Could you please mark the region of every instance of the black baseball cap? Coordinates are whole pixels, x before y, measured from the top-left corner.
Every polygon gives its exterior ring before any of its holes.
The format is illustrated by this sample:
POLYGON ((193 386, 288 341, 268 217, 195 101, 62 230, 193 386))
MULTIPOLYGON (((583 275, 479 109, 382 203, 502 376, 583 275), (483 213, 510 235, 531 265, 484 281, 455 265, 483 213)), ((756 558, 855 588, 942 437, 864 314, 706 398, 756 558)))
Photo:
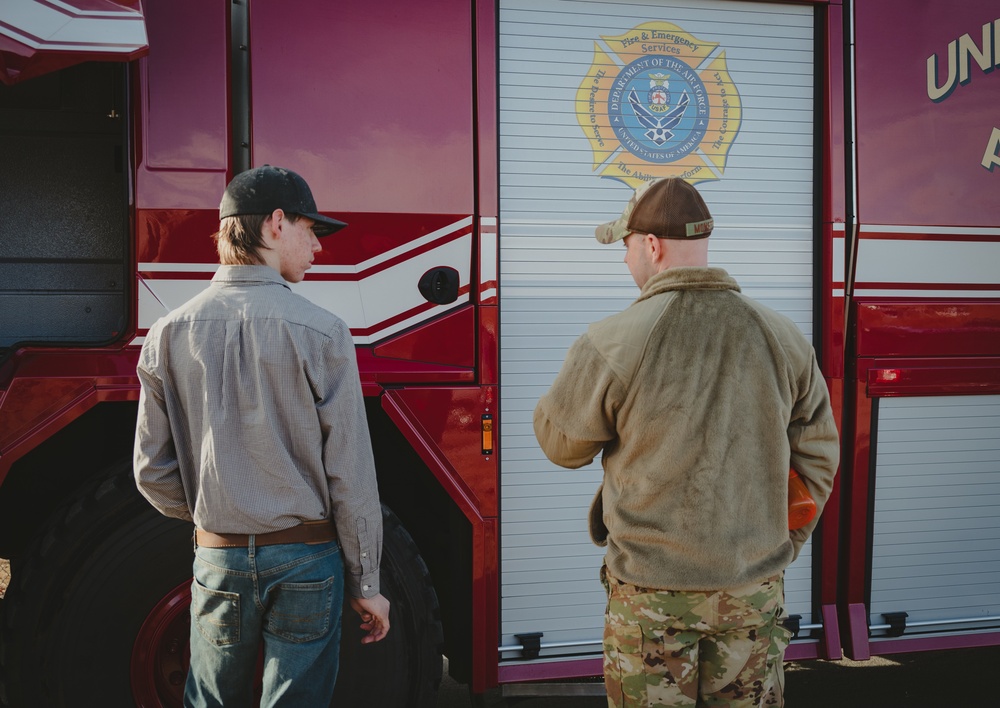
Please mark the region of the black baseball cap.
POLYGON ((221 201, 219 215, 220 220, 232 216, 254 214, 258 215, 269 214, 276 209, 282 209, 285 213, 297 214, 315 221, 313 229, 317 236, 327 236, 348 225, 344 222, 319 214, 309 186, 301 176, 290 170, 269 165, 264 165, 243 172, 235 176, 227 187, 221 201))

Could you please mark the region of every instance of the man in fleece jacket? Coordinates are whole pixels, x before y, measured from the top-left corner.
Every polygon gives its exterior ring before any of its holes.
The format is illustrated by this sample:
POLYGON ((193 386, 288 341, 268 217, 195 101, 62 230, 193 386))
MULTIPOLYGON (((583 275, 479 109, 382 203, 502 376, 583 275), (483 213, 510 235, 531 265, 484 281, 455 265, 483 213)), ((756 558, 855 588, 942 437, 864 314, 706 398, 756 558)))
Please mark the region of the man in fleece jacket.
POLYGON ((641 293, 628 309, 592 325, 573 345, 559 374, 534 411, 534 431, 542 448, 553 463, 570 468, 582 467, 603 451, 604 479, 590 510, 590 532, 595 543, 608 547, 601 576, 609 595, 604 632, 604 673, 610 706, 783 706, 783 656, 790 634, 783 624, 783 572, 798 553, 819 519, 796 531, 788 530, 787 487, 790 466, 799 472, 821 511, 831 491, 839 460, 839 442, 826 387, 811 345, 790 320, 741 294, 739 285, 722 269, 708 267, 708 239, 715 222, 697 189, 680 179, 667 178, 640 186, 619 219, 596 229, 600 243, 624 242, 626 263, 641 293))

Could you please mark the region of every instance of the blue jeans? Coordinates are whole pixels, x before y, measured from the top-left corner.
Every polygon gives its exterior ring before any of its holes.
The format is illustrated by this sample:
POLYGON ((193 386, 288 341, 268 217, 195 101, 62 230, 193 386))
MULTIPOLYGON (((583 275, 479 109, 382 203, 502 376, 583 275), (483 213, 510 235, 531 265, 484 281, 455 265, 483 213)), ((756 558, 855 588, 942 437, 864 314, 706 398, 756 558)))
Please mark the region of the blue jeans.
POLYGON ((260 646, 263 640, 263 689, 260 707, 285 706, 329 706, 338 672, 342 606, 344 598, 344 566, 337 541, 319 544, 289 544, 255 547, 252 536, 249 548, 196 548, 191 603, 190 668, 185 689, 184 706, 193 708, 252 706, 252 689, 260 646))

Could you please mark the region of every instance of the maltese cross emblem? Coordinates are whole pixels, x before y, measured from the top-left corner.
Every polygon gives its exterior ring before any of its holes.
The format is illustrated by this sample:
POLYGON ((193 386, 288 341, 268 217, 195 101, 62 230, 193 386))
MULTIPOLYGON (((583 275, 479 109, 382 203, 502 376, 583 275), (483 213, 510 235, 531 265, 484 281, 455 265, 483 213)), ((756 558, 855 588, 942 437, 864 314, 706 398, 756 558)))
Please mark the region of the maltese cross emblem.
POLYGON ((576 94, 576 115, 593 151, 593 169, 603 177, 620 180, 633 188, 658 177, 677 176, 694 183, 721 178, 742 121, 742 108, 739 92, 728 72, 725 50, 717 43, 706 42, 667 22, 646 22, 618 36, 602 36, 594 44, 594 59, 576 94))

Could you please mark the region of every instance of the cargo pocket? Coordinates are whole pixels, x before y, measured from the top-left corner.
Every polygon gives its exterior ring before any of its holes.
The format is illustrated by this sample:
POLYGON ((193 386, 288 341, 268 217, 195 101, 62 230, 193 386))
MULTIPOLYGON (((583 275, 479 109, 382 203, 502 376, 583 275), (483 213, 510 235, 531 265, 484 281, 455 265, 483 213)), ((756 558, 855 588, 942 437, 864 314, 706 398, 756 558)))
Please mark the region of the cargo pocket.
POLYGON ((768 645, 767 660, 766 683, 765 687, 767 695, 774 703, 765 703, 765 705, 784 705, 783 697, 785 685, 783 666, 784 662, 784 655, 792 636, 792 632, 786 627, 781 619, 776 618, 770 632, 770 640, 768 645))
POLYGON ((192 618, 204 638, 214 646, 224 646, 238 643, 240 639, 240 596, 236 593, 212 590, 203 586, 195 579, 192 583, 191 612, 192 618))
POLYGON ((643 684, 643 694, 645 679, 642 664, 643 633, 640 627, 635 625, 615 625, 606 623, 603 643, 605 684, 609 706, 620 706, 633 705, 636 689, 643 684))
POLYGON ((292 642, 301 643, 312 641, 322 637, 330 631, 332 604, 335 578, 331 577, 324 581, 299 583, 285 583, 277 585, 273 592, 273 600, 268 614, 267 629, 271 634, 292 642))

